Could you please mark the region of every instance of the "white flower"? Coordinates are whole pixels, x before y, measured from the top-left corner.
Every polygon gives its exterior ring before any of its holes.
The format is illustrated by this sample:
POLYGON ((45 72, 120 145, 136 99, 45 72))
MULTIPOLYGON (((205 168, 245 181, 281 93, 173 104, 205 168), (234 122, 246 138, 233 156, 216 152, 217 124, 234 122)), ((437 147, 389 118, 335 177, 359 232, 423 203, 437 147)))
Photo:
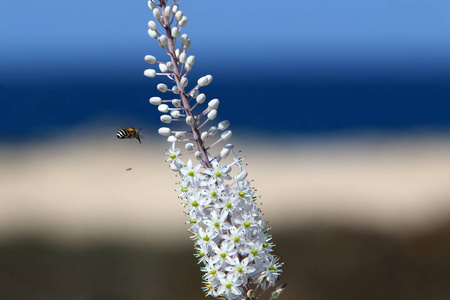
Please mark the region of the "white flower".
POLYGON ((256 269, 253 267, 247 265, 251 262, 249 257, 244 258, 241 262, 238 257, 234 257, 234 258, 227 261, 231 266, 230 266, 225 269, 226 271, 231 272, 235 274, 235 276, 239 277, 245 280, 247 280, 247 278, 248 274, 253 273, 256 269))
POLYGON ((238 298, 235 296, 239 296, 242 295, 242 291, 238 288, 243 284, 244 281, 240 278, 236 276, 232 273, 228 273, 226 277, 220 279, 220 284, 222 284, 218 287, 217 292, 219 295, 223 295, 228 299, 234 299, 238 298))

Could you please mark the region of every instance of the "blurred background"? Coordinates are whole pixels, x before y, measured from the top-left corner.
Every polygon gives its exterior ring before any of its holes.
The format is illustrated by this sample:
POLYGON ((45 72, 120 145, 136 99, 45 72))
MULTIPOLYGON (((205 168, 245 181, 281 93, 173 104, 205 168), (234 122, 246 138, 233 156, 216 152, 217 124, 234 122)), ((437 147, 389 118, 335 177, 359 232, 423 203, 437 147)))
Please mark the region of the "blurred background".
MULTIPOLYGON (((203 90, 209 99, 221 99, 218 120, 230 119, 235 147, 243 150, 247 158, 249 175, 262 198, 264 215, 272 227, 277 254, 286 263, 281 281, 289 283, 283 299, 331 300, 349 299, 450 299, 450 12, 450 2, 413 0, 269 1, 178 1, 189 21, 184 30, 193 41, 189 53, 197 57, 190 81, 211 73, 215 81, 203 90)), ((85 299, 89 300, 202 299, 201 277, 176 191, 177 179, 163 160, 167 144, 157 133, 160 113, 147 100, 160 95, 155 85, 163 80, 145 78, 142 72, 150 66, 142 59, 149 53, 164 61, 164 55, 147 33, 147 22, 153 17, 144 0, 134 3, 115 0, 64 2, 52 0, 32 1, 1 0, 0 7, 0 115, 0 299, 27 300, 85 299), (127 127, 143 128, 146 135, 141 146, 136 140, 117 140, 116 131, 127 127)))

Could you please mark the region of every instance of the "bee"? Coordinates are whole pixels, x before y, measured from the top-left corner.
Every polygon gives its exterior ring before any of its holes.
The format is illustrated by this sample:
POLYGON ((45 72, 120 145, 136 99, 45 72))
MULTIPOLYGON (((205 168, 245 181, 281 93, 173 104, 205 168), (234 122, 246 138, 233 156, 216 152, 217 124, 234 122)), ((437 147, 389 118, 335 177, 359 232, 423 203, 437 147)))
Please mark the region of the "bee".
POLYGON ((130 139, 135 138, 141 143, 139 130, 138 130, 134 128, 125 128, 127 129, 122 129, 117 132, 117 138, 122 139, 130 139))
POLYGON ((125 170, 127 171, 131 171, 132 169, 132 167, 130 167, 125 170))

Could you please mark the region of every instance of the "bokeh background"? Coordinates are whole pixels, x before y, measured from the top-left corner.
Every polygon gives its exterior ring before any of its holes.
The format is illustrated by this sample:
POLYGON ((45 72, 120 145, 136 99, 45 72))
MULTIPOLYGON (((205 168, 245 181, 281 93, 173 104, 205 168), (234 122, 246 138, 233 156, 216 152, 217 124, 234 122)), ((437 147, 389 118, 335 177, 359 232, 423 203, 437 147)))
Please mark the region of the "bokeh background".
MULTIPOLYGON (((190 81, 209 73, 215 77, 211 85, 203 89, 209 99, 220 98, 219 119, 231 120, 234 144, 246 154, 250 176, 262 197, 264 215, 273 227, 276 252, 286 263, 281 280, 289 285, 282 299, 332 300, 349 299, 450 299, 450 1, 403 0, 241 1, 182 0, 178 2, 190 21, 185 29, 193 42, 189 53, 197 57, 190 81)), ((145 1, 25 1, 1 0, 0 5, 0 129, 0 299, 84 299, 89 300, 202 299, 201 279, 175 190, 177 179, 164 162, 165 139, 157 135, 160 114, 147 100, 157 94, 157 79, 144 78, 142 71, 150 66, 142 58, 149 53, 163 59, 164 55, 147 33, 147 22, 152 16, 145 1), (142 142, 116 140, 116 130, 126 127, 143 128, 147 136, 142 142)))

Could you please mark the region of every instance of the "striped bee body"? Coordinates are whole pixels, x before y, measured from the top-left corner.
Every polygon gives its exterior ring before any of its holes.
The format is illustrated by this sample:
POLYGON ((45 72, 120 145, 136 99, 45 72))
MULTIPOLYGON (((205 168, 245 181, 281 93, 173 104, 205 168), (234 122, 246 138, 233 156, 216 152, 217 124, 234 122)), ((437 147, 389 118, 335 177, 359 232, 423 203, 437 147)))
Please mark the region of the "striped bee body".
POLYGON ((122 129, 117 132, 117 138, 122 139, 130 139, 135 138, 141 143, 139 130, 138 130, 134 128, 125 128, 127 129, 122 129))

